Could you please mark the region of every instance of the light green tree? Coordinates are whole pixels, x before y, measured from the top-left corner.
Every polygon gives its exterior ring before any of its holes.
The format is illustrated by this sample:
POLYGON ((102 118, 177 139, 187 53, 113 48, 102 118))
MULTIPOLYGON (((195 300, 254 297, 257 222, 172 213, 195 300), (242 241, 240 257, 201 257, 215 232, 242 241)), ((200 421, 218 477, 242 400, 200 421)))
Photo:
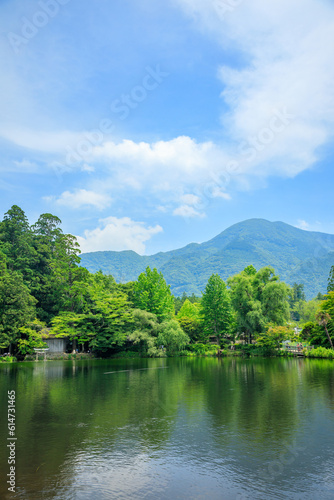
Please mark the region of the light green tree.
POLYGON ((182 329, 179 324, 177 320, 173 319, 162 321, 159 327, 159 332, 157 342, 159 346, 164 346, 169 354, 174 354, 182 350, 189 344, 190 340, 188 336, 182 329))
POLYGON ((145 272, 140 274, 134 285, 133 295, 132 299, 135 307, 152 313, 156 315, 160 321, 162 321, 173 316, 174 310, 174 303, 170 288, 166 283, 162 274, 158 272, 156 268, 152 270, 148 266, 145 272))
POLYGON ((136 309, 132 311, 133 317, 133 326, 134 330, 128 335, 128 340, 134 344, 139 350, 142 355, 146 355, 150 357, 156 357, 164 354, 162 350, 158 348, 157 338, 159 331, 159 324, 157 316, 144 310, 136 309))
POLYGON ((240 333, 244 333, 250 343, 254 335, 265 332, 266 325, 270 323, 278 325, 284 325, 289 317, 288 292, 288 288, 286 284, 279 282, 279 278, 271 267, 266 267, 257 272, 252 266, 248 266, 245 270, 229 279, 228 283, 231 288, 232 304, 237 314, 237 325, 240 333))
POLYGON ((222 337, 228 335, 231 331, 233 320, 233 316, 230 298, 225 282, 220 277, 218 274, 213 274, 209 279, 202 298, 201 305, 202 326, 204 331, 207 336, 216 336, 220 344, 220 342, 222 337))
POLYGON ((189 337, 193 341, 204 340, 201 339, 202 327, 200 315, 200 304, 197 302, 192 304, 187 298, 183 304, 176 317, 177 320, 184 331, 189 337))

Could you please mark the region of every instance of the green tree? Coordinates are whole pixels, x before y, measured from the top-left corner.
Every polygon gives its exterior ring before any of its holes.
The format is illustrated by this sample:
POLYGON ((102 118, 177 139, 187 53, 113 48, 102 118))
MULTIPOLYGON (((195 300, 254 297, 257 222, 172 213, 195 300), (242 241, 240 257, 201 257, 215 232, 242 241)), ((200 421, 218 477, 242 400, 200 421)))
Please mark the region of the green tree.
POLYGON ((255 298, 253 286, 254 273, 251 274, 243 272, 229 279, 228 283, 231 288, 232 305, 237 313, 237 327, 239 334, 244 334, 250 343, 254 334, 254 333, 264 331, 265 324, 265 320, 262 313, 261 302, 255 298))
POLYGON ((200 307, 199 303, 192 303, 187 299, 186 299, 178 313, 176 318, 184 332, 187 334, 192 341, 203 340, 201 337, 202 331, 202 327, 200 315, 200 307))
POLYGON ((49 323, 53 316, 59 312, 59 305, 57 302, 57 289, 53 275, 52 261, 60 257, 56 249, 56 245, 61 239, 63 235, 62 231, 59 227, 61 223, 60 219, 52 214, 47 213, 41 215, 38 220, 31 228, 33 235, 33 242, 37 256, 33 271, 36 278, 32 287, 31 292, 38 302, 37 307, 37 316, 43 321, 49 323))
POLYGON ((265 356, 275 354, 279 349, 283 340, 289 340, 291 336, 292 332, 287 327, 281 326, 272 325, 267 328, 265 332, 260 334, 257 339, 256 344, 257 346, 262 348, 263 355, 265 356))
POLYGON ((266 325, 272 323, 278 325, 283 325, 287 321, 289 316, 288 293, 288 288, 286 284, 279 282, 279 277, 275 275, 274 269, 270 267, 264 267, 259 271, 254 273, 254 266, 248 266, 245 270, 229 279, 228 283, 231 288, 232 304, 237 314, 237 325, 239 333, 243 333, 247 337, 250 343, 254 335, 265 332, 266 325))
POLYGON ((19 272, 7 270, 3 258, 0 262, 0 342, 0 348, 9 348, 9 352, 12 353, 14 347, 20 338, 20 328, 25 326, 35 318, 35 305, 36 301, 30 294, 28 289, 23 280, 22 276, 19 272))
POLYGON ((330 291, 326 296, 325 300, 321 302, 319 311, 316 316, 317 323, 324 328, 327 337, 330 345, 331 349, 333 349, 333 342, 332 338, 334 334, 334 320, 333 322, 334 314, 334 291, 330 291))
POLYGON ((170 287, 166 283, 161 272, 160 274, 155 267, 152 271, 148 266, 145 272, 141 273, 134 285, 133 298, 133 302, 135 307, 152 313, 156 315, 160 321, 171 318, 174 312, 174 305, 173 298, 171 294, 170 287))
POLYGON ((325 296, 325 300, 319 301, 318 304, 319 304, 317 312, 316 312, 314 321, 310 321, 305 324, 301 333, 302 337, 310 341, 311 344, 318 345, 325 347, 329 347, 333 350, 334 326, 334 292, 330 292, 325 296))
POLYGON ((47 344, 43 341, 43 330, 45 333, 45 324, 42 323, 36 320, 33 321, 33 322, 19 329, 20 333, 20 338, 17 343, 18 350, 21 355, 24 356, 28 354, 32 354, 34 352, 34 348, 48 348, 47 344))
POLYGON ((53 289, 53 299, 57 307, 57 314, 62 311, 79 312, 82 310, 84 299, 84 293, 86 289, 84 284, 88 279, 89 273, 85 268, 79 267, 80 260, 79 253, 79 245, 73 235, 65 234, 55 241, 54 250, 54 257, 50 263, 52 276, 50 281, 53 289))
POLYGON ((289 302, 291 317, 292 321, 300 321, 301 317, 300 311, 304 304, 306 300, 304 289, 304 284, 300 284, 294 283, 292 287, 289 288, 289 302))
POLYGON ((200 297, 195 296, 195 294, 193 292, 189 297, 184 291, 181 297, 174 297, 175 315, 177 315, 185 301, 187 300, 191 303, 193 304, 196 303, 200 303, 201 299, 200 297))
POLYGON ((233 317, 230 297, 225 283, 218 274, 213 274, 209 279, 204 292, 201 303, 201 312, 203 329, 207 336, 216 336, 220 344, 222 337, 230 334, 233 317))
POLYGON ((134 330, 128 335, 128 339, 133 345, 137 347, 142 355, 146 355, 150 357, 154 357, 161 356, 164 352, 158 348, 157 341, 159 330, 159 324, 157 316, 144 310, 134 309, 132 313, 133 315, 133 326, 134 330))
POLYGON ((282 326, 286 323, 289 318, 288 288, 287 284, 280 282, 271 282, 266 285, 263 291, 262 298, 262 310, 264 315, 267 322, 282 326))
POLYGON ((133 320, 131 306, 127 299, 127 295, 119 291, 112 276, 105 276, 100 272, 90 276, 86 287, 83 312, 84 313, 83 324, 85 331, 85 335, 90 336, 89 345, 94 350, 104 353, 111 349, 118 347, 123 346, 132 328, 133 320))
POLYGON ((170 319, 162 322, 159 328, 159 333, 157 341, 158 345, 164 346, 169 354, 175 354, 180 351, 181 351, 188 345, 190 340, 187 334, 183 331, 178 322, 174 319, 170 319))
POLYGON ((327 326, 331 319, 330 315, 326 312, 322 310, 316 314, 316 319, 319 325, 324 327, 327 337, 331 347, 331 349, 334 349, 332 340, 328 330, 327 326))
POLYGON ((32 235, 27 218, 23 210, 16 205, 14 205, 5 213, 4 218, 0 225, 0 239, 1 251, 6 254, 7 260, 7 267, 9 271, 16 271, 21 273, 25 282, 29 285, 33 280, 33 265, 36 258, 36 252, 33 246, 32 235))
POLYGON ((302 301, 297 303, 300 322, 303 324, 309 322, 315 322, 316 320, 316 314, 320 306, 321 302, 322 301, 316 298, 309 301, 302 301))
POLYGON ((330 270, 329 277, 328 276, 328 281, 327 292, 334 292, 334 265, 333 265, 330 270))
POLYGON ((316 321, 309 321, 303 325, 302 331, 300 333, 300 337, 308 342, 312 345, 327 347, 328 345, 328 340, 324 334, 323 328, 316 323, 316 321))

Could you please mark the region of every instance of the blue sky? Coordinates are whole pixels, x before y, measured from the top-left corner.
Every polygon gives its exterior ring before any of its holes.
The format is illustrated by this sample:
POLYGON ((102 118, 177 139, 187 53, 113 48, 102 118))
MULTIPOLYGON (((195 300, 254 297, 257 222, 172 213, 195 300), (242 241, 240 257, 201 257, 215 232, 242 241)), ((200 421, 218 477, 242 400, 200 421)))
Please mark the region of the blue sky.
POLYGON ((83 251, 132 249, 141 254, 150 254, 208 240, 236 222, 255 217, 281 221, 309 230, 334 233, 333 207, 334 109, 334 76, 333 53, 334 5, 328 0, 253 0, 167 0, 122 0, 90 2, 86 0, 0 0, 0 58, 1 62, 0 97, 0 163, 1 215, 15 203, 25 211, 32 224, 41 213, 53 213, 62 219, 64 230, 77 236, 83 251))

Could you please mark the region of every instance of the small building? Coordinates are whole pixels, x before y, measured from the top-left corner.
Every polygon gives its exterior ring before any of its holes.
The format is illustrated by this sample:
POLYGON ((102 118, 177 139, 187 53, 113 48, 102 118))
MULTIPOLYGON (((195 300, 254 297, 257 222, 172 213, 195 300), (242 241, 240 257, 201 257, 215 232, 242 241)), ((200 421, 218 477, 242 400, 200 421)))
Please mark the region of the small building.
POLYGON ((49 354, 54 353, 63 353, 67 351, 68 338, 58 338, 52 335, 48 335, 43 338, 43 341, 47 344, 49 349, 48 352, 49 354))

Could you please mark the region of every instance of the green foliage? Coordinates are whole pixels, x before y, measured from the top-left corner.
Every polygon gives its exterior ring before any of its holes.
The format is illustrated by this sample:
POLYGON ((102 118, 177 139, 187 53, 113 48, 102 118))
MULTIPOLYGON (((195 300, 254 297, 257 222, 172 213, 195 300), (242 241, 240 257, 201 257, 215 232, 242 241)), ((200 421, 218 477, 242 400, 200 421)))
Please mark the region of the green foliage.
POLYGON ((300 284, 294 283, 292 287, 290 287, 288 292, 289 294, 289 302, 291 317, 292 321, 300 321, 301 315, 300 309, 305 302, 306 298, 304 290, 304 284, 300 284))
POLYGON ((334 359, 334 350, 325 348, 326 347, 319 346, 319 347, 309 350, 304 353, 306 357, 313 358, 317 358, 334 359))
POLYGON ((162 274, 158 272, 156 268, 152 270, 147 266, 145 273, 141 273, 137 281, 134 286, 133 297, 133 302, 135 307, 152 313, 156 315, 160 321, 171 318, 174 312, 174 305, 173 298, 170 291, 170 287, 166 283, 162 274))
POLYGON ((265 332, 259 335, 256 340, 256 346, 260 347, 263 355, 267 356, 277 353, 281 345, 282 341, 290 339, 293 332, 287 327, 274 325, 270 325, 265 332))
POLYGON ((233 316, 232 311, 230 297, 224 282, 217 274, 213 274, 209 279, 202 298, 201 305, 202 326, 204 331, 207 336, 217 336, 219 343, 223 336, 229 335, 231 331, 231 325, 233 316))
POLYGON ((324 328, 328 341, 330 345, 331 349, 334 349, 334 344, 333 340, 334 336, 334 291, 330 291, 326 296, 326 300, 322 301, 319 310, 316 315, 316 320, 318 324, 324 328))
POLYGON ((14 204, 4 216, 4 218, 0 225, 0 239, 1 251, 6 255, 7 267, 10 272, 16 271, 22 275, 25 284, 31 285, 34 279, 32 271, 37 255, 32 243, 32 234, 30 230, 28 220, 21 208, 14 204))
MULTIPOLYGON (((148 266, 155 267, 162 272, 174 295, 181 297, 184 291, 188 296, 193 293, 199 297, 203 291, 211 274, 219 274, 223 280, 240 272, 251 263, 254 270, 267 266, 272 266, 283 281, 292 285, 304 283, 307 299, 313 298, 319 291, 326 292, 328 272, 334 261, 334 235, 324 235, 320 238, 318 234, 301 230, 280 222, 270 222, 260 219, 251 219, 232 226, 211 240, 201 244, 192 244, 180 249, 151 256, 140 256, 134 252, 96 252, 82 255, 82 265, 92 272, 102 269, 104 273, 112 274, 119 281, 134 281, 148 266)), ((177 315, 179 309, 174 311, 177 315)))
POLYGON ((264 333, 267 324, 272 323, 278 325, 284 325, 289 317, 288 292, 288 288, 286 284, 280 282, 274 271, 271 267, 266 267, 255 273, 253 270, 249 271, 249 268, 228 280, 228 283, 231 288, 232 303, 237 315, 237 326, 239 334, 243 334, 250 343, 252 338, 256 333, 264 333))
POLYGON ((189 350, 197 354, 197 355, 206 356, 217 356, 218 351, 219 347, 216 345, 200 343, 194 343, 196 344, 192 344, 189 346, 189 350))
POLYGON ((305 301, 299 301, 294 305, 294 309, 295 317, 299 317, 300 324, 303 324, 312 321, 314 322, 316 318, 316 314, 322 301, 316 298, 307 302, 305 301))
POLYGON ((184 292, 181 297, 174 297, 175 316, 176 314, 177 316, 179 312, 183 305, 186 301, 190 302, 191 304, 195 304, 195 303, 199 304, 202 298, 195 296, 194 292, 193 294, 189 296, 184 292))
POLYGON ((86 269, 78 267, 80 260, 78 253, 80 252, 78 244, 74 236, 66 234, 61 236, 54 244, 54 248, 53 259, 49 262, 51 273, 50 284, 53 290, 54 299, 57 305, 58 312, 63 311, 79 312, 82 307, 83 299, 83 292, 84 288, 82 285, 84 281, 88 280, 89 274, 86 269))
POLYGON ((200 316, 200 305, 198 302, 192 303, 187 299, 186 299, 178 313, 176 318, 184 332, 188 335, 192 342, 200 339, 203 335, 202 324, 200 316))
POLYGON ((304 324, 302 331, 300 333, 300 338, 305 340, 312 345, 324 346, 326 347, 329 345, 328 340, 323 329, 315 322, 310 321, 304 324))
POLYGON ((157 316, 151 313, 136 308, 133 312, 133 324, 134 330, 129 334, 128 339, 131 342, 136 346, 141 354, 150 357, 156 357, 164 354, 157 344, 157 338, 159 330, 159 324, 157 316))
POLYGON ((262 296, 262 310, 267 322, 273 323, 277 325, 284 325, 289 317, 288 291, 288 287, 285 283, 269 282, 264 288, 262 296))
POLYGON ((334 292, 334 265, 333 265, 330 270, 330 271, 328 279, 327 292, 334 292))
POLYGON ((32 354, 34 352, 34 348, 48 348, 47 344, 43 340, 43 330, 46 325, 36 320, 28 326, 19 328, 20 334, 20 338, 17 343, 19 353, 22 355, 32 354))
POLYGON ((159 328, 159 332, 157 342, 159 346, 164 346, 169 354, 175 354, 180 351, 181 351, 189 344, 190 340, 188 336, 182 329, 179 324, 174 318, 170 320, 166 320, 162 322, 159 328))
MULTIPOLYGON (((239 226, 237 236, 230 230, 206 244, 189 246, 176 252, 141 258, 133 252, 112 253, 121 263, 125 257, 127 264, 122 271, 123 279, 134 258, 140 268, 145 261, 146 271, 141 273, 137 281, 118 285, 114 278, 99 271, 93 275, 80 265, 79 246, 75 237, 62 232, 60 218, 48 213, 42 214, 34 225, 30 226, 22 209, 15 204, 5 215, 0 225, 0 347, 22 354, 31 352, 38 345, 42 345, 40 320, 52 326, 51 333, 59 337, 68 337, 74 348, 78 344, 91 349, 96 353, 109 354, 121 349, 135 349, 140 355, 155 356, 165 355, 159 346, 163 344, 168 354, 181 353, 190 341, 206 343, 209 335, 217 336, 221 344, 236 333, 250 338, 259 332, 260 342, 265 342, 266 324, 284 325, 288 315, 288 290, 285 284, 281 283, 271 267, 264 267, 257 272, 253 265, 249 265, 240 273, 229 280, 230 292, 220 276, 222 255, 220 249, 222 244, 228 256, 230 251, 237 266, 241 264, 239 258, 244 248, 244 236, 251 237, 246 226, 239 226), (172 285, 182 278, 184 284, 177 289, 181 291, 194 277, 196 284, 191 286, 192 295, 174 299, 162 273, 156 269, 161 267, 171 278, 172 285), (212 270, 202 301, 192 293, 208 278, 208 270, 212 270), (147 265, 152 262, 154 266, 153 270, 147 265), (200 262, 197 256, 198 249, 201 255, 200 262), (177 321, 172 319, 177 311, 177 321)), ((322 345, 330 344, 332 339, 334 310, 330 293, 325 300, 304 301, 303 286, 293 283, 289 300, 295 314, 301 319, 313 321, 311 330, 303 333, 322 345)), ((248 261, 254 257, 252 246, 247 242, 248 261)), ((260 221, 268 229, 271 224, 260 221)), ((229 266, 229 272, 236 268, 229 266)))
POLYGON ((3 265, 0 277, 0 348, 7 348, 11 349, 12 344, 16 344, 20 337, 20 328, 25 326, 34 319, 35 311, 35 306, 36 300, 31 296, 27 287, 24 283, 22 275, 16 271, 8 271, 3 265))

